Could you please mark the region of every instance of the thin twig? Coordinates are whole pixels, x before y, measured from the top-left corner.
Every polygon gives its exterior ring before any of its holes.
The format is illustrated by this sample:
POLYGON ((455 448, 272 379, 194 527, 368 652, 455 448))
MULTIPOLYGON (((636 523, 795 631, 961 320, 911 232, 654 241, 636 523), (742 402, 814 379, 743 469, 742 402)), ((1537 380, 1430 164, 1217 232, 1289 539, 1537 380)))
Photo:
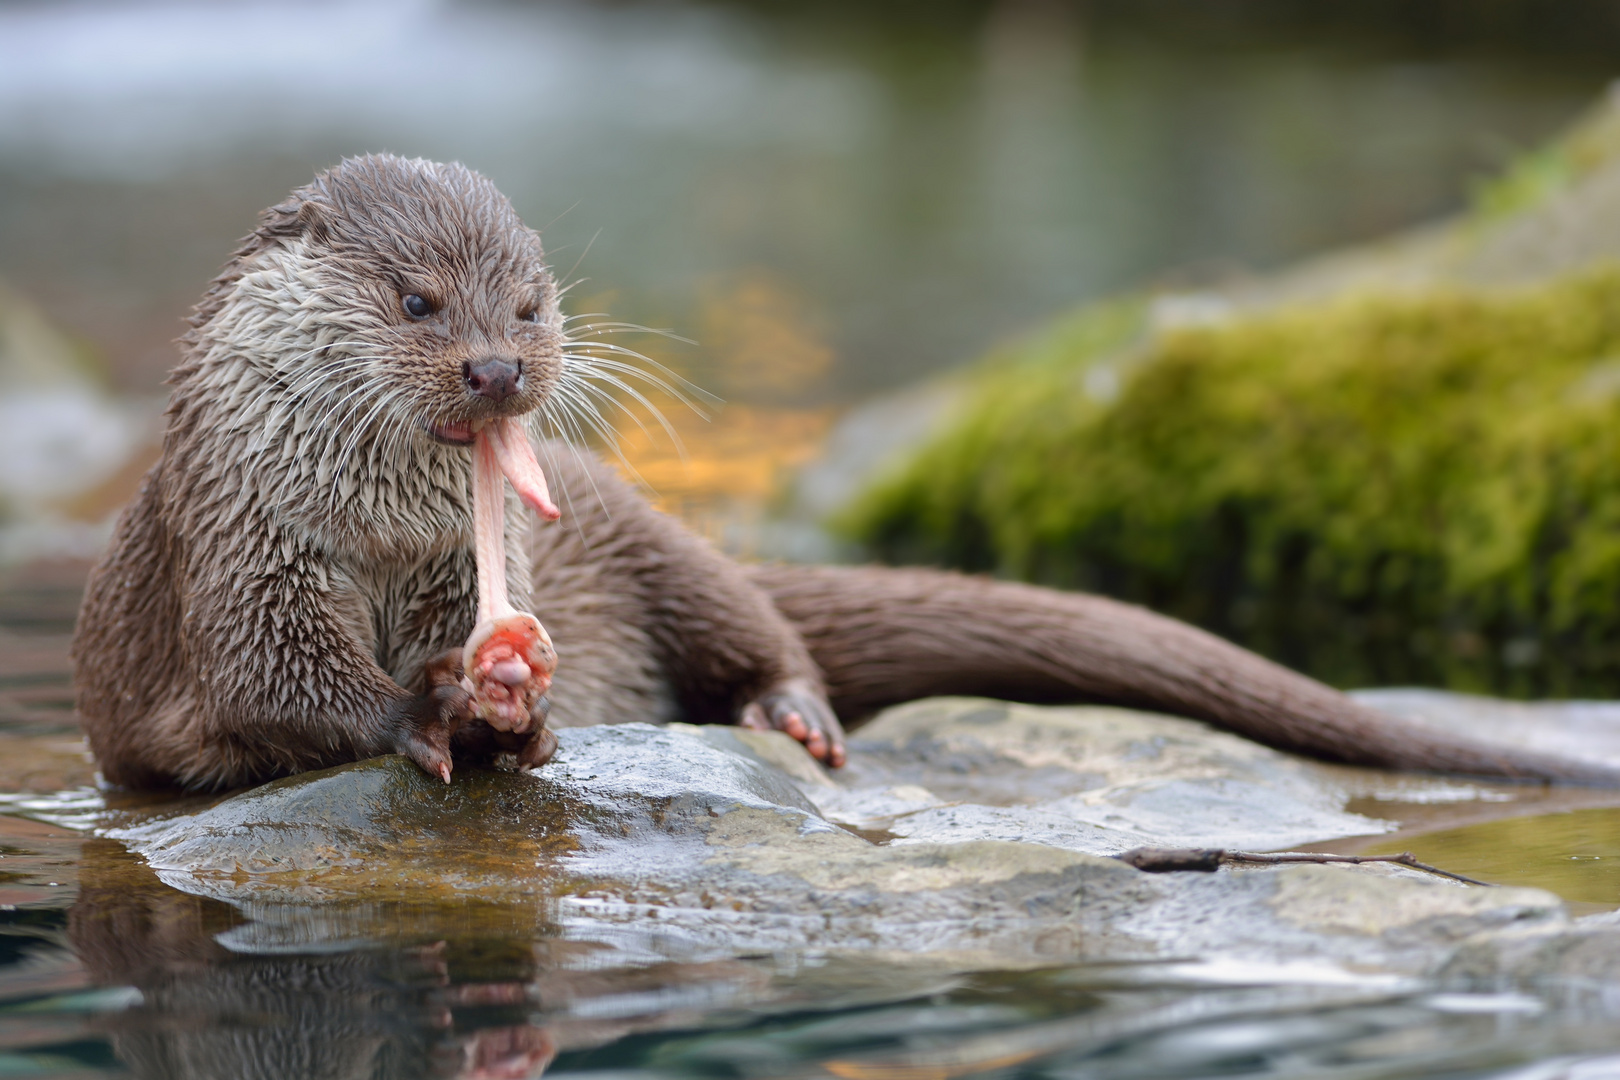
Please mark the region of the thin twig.
POLYGON ((1124 852, 1114 857, 1144 871, 1155 873, 1185 871, 1212 872, 1220 865, 1241 863, 1271 865, 1298 863, 1333 864, 1392 863, 1474 885, 1489 886, 1493 884, 1458 874, 1421 862, 1410 852, 1393 855, 1362 856, 1307 852, 1261 853, 1213 849, 1176 849, 1144 847, 1124 852))

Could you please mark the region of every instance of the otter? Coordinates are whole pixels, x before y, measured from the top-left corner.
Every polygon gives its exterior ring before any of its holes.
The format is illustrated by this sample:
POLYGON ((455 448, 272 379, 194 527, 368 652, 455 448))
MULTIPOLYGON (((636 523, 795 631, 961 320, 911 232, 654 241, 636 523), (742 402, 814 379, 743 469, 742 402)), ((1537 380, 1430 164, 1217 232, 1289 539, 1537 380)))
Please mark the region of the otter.
POLYGON ((447 779, 454 763, 500 760, 533 767, 551 756, 555 726, 677 720, 785 730, 830 766, 844 761, 844 727, 896 702, 941 693, 1122 704, 1198 718, 1284 750, 1340 761, 1397 768, 1613 784, 1620 776, 1606 766, 1440 738, 1409 728, 1323 685, 1187 625, 1113 600, 931 570, 741 565, 720 554, 586 452, 558 441, 537 444, 565 512, 562 523, 541 526, 513 499, 501 526, 509 601, 541 616, 555 644, 556 673, 528 724, 497 731, 476 711, 462 677, 463 645, 478 615, 471 488, 474 441, 487 425, 531 424, 581 395, 580 375, 540 240, 489 180, 462 166, 377 154, 345 160, 264 213, 194 308, 173 373, 162 448, 89 581, 73 644, 79 712, 106 782, 214 791, 394 752, 447 779))

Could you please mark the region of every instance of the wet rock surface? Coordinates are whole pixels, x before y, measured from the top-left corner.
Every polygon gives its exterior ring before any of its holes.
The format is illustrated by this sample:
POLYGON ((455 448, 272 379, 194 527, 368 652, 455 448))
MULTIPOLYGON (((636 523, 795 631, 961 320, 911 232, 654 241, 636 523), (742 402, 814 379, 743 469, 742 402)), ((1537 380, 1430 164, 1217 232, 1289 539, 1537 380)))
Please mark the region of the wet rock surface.
POLYGON ((893 708, 855 734, 851 761, 833 791, 809 790, 825 814, 840 822, 894 833, 897 844, 992 839, 1039 843, 1108 856, 1138 846, 1209 847, 1270 850, 1333 837, 1383 832, 1389 823, 1344 812, 1345 792, 1328 771, 1192 721, 1113 708, 1025 706, 992 701, 933 699, 893 708))
POLYGON ((1410 976, 1440 969, 1463 942, 1506 931, 1564 933, 1574 925, 1558 898, 1535 889, 1469 888, 1392 867, 1319 866, 1148 875, 1106 856, 1138 844, 1268 849, 1385 829, 1386 823, 1342 810, 1351 792, 1333 770, 1289 758, 1189 721, 1106 708, 1042 708, 941 698, 891 710, 857 734, 848 769, 828 775, 787 737, 721 728, 626 726, 563 730, 557 759, 533 774, 464 770, 444 786, 396 756, 287 779, 187 812, 132 817, 104 828, 176 890, 224 902, 246 918, 218 940, 244 954, 354 945, 469 917, 529 921, 559 939, 595 943, 597 964, 716 960, 761 952, 902 956, 902 963, 1024 970, 1054 963, 1232 957, 1275 964, 1309 961, 1410 976))
POLYGON ((1364 703, 1431 730, 1540 752, 1620 765, 1620 702, 1582 700, 1527 702, 1421 688, 1364 690, 1352 695, 1364 703))

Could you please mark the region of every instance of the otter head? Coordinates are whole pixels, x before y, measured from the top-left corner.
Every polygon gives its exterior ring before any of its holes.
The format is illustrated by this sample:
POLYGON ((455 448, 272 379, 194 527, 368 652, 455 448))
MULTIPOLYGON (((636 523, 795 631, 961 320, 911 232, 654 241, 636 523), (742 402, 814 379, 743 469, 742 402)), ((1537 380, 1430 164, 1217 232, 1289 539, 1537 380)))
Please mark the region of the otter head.
POLYGON ((269 210, 198 305, 186 341, 188 358, 175 370, 171 431, 184 430, 188 410, 202 413, 193 426, 236 435, 251 477, 282 510, 328 530, 395 544, 401 527, 422 537, 466 522, 468 447, 482 424, 531 414, 546 402, 562 372, 564 335, 555 282, 545 264, 540 239, 489 180, 459 165, 373 154, 344 161, 269 210), (390 519, 386 505, 404 503, 424 517, 413 525, 390 519), (390 499, 375 499, 378 483, 392 489, 390 499))
MULTIPOLYGON (((463 166, 372 154, 344 161, 267 213, 260 232, 300 245, 304 272, 317 276, 320 290, 340 302, 336 329, 360 339, 377 360, 372 373, 387 379, 421 429, 444 443, 471 444, 472 430, 480 421, 529 413, 544 401, 561 371, 562 326, 555 283, 545 263, 539 235, 524 225, 507 199, 487 179, 463 166)), ((352 347, 338 347, 330 352, 357 356, 352 347)))

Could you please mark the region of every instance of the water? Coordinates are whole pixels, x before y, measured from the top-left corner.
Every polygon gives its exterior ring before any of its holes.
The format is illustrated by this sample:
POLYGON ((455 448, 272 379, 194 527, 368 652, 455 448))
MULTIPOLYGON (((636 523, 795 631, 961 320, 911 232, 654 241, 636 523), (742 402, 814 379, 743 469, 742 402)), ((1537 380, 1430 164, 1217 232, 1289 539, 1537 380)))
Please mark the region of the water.
MULTIPOLYGON (((1429 833, 1400 846, 1424 861, 1441 860, 1447 868, 1465 875, 1504 884, 1527 885, 1550 889, 1574 903, 1610 908, 1620 907, 1620 808, 1592 808, 1469 825, 1429 833)), ((1390 845, 1378 845, 1380 852, 1390 845)))
POLYGON ((254 952, 231 937, 243 919, 227 906, 167 890, 105 843, 86 845, 82 891, 72 905, 42 903, 0 913, 0 1072, 5 1075, 186 1077, 470 1076, 731 1077, 838 1077, 871 1080, 965 1077, 1032 1078, 1236 1076, 1561 1076, 1559 1062, 1589 1058, 1584 1075, 1607 1076, 1620 1066, 1617 1006, 1595 991, 1442 986, 1386 978, 1325 978, 1307 969, 1225 967, 1187 963, 1093 965, 1011 972, 933 971, 848 957, 782 956, 602 963, 600 950, 543 924, 517 934, 487 913, 454 926, 336 950, 254 952))
POLYGON ((26 879, 78 876, 77 895, 46 892, 0 909, 0 1075, 185 1077, 524 1076, 681 1077, 844 1078, 1298 1076, 1347 1077, 1612 1075, 1620 1062, 1620 1008, 1596 989, 1449 985, 1310 967, 1164 962, 989 972, 846 955, 674 956, 622 942, 580 940, 542 910, 468 906, 455 910, 349 913, 343 944, 293 949, 257 945, 243 914, 227 905, 173 891, 112 842, 91 840, 75 852, 35 836, 26 879), (1583 1074, 1556 1071, 1567 1059, 1590 1059, 1583 1074), (352 936, 358 926, 375 931, 372 941, 352 936))

